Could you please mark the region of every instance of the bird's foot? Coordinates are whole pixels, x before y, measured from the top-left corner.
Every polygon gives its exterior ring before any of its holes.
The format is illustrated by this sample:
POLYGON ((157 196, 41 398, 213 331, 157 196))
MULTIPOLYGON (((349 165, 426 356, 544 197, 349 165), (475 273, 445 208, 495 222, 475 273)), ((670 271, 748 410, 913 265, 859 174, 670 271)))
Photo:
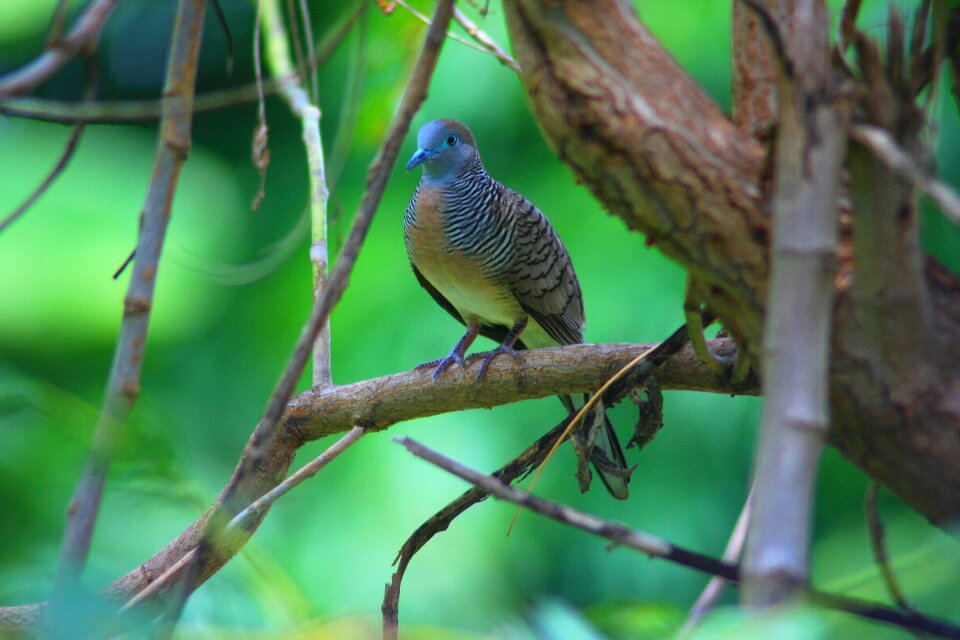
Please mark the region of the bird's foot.
POLYGON ((416 370, 435 367, 431 377, 435 380, 455 361, 462 369, 464 366, 464 358, 462 353, 455 350, 444 358, 423 363, 415 367, 416 370))
POLYGON ((456 362, 462 369, 464 366, 464 354, 479 333, 478 325, 469 325, 465 334, 457 343, 448 355, 442 359, 430 361, 416 366, 415 370, 436 366, 431 379, 436 380, 451 363, 456 362))
POLYGON ((477 376, 477 381, 480 381, 483 377, 489 365, 495 357, 501 354, 508 354, 516 360, 519 356, 518 352, 510 345, 502 344, 498 347, 482 354, 476 354, 484 357, 477 376))

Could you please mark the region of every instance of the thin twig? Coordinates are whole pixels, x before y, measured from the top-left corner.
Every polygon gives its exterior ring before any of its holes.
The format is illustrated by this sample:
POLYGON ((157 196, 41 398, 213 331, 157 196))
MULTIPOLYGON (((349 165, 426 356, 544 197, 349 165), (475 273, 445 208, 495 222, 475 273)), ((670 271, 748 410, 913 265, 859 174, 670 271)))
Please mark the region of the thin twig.
POLYGON ((912 181, 931 198, 941 212, 956 225, 960 225, 960 196, 948 185, 929 175, 905 150, 900 147, 888 132, 878 127, 866 125, 857 125, 851 129, 851 138, 865 147, 892 171, 912 181))
MULTIPOLYGON (((492 476, 482 474, 436 452, 407 437, 394 439, 416 456, 456 476, 494 496, 556 521, 612 541, 615 546, 622 546, 699 571, 716 576, 735 584, 741 579, 737 566, 675 545, 665 540, 612 521, 602 519, 574 508, 547 500, 507 484, 492 476)), ((960 638, 960 626, 913 612, 904 612, 878 603, 813 591, 809 593, 812 603, 870 620, 889 623, 907 629, 921 631, 948 638, 960 638)))
MULTIPOLYGON (((307 51, 307 58, 312 60, 314 56, 314 43, 312 31, 312 27, 307 0, 300 0, 299 6, 301 19, 303 23, 303 27, 306 41, 307 51)), ((310 77, 311 89, 311 97, 314 104, 318 104, 319 98, 318 78, 317 69, 314 65, 307 71, 310 77)))
POLYGON ((518 74, 522 71, 518 62, 514 59, 487 34, 483 31, 464 14, 459 8, 455 8, 454 18, 459 25, 481 46, 483 50, 492 55, 503 64, 518 74))
MULTIPOLYGON (((316 474, 330 462, 359 440, 367 431, 358 425, 348 432, 322 453, 236 515, 225 528, 223 535, 229 538, 235 535, 249 534, 249 530, 256 521, 262 518, 273 504, 291 490, 316 474)), ((196 548, 186 554, 159 577, 133 596, 121 607, 120 612, 127 611, 160 592, 179 576, 182 570, 193 558, 196 552, 196 548)))
MULTIPOLYGON (((267 465, 245 483, 243 493, 248 504, 274 487, 285 477, 297 451, 303 444, 331 434, 344 433, 357 424, 380 431, 405 420, 471 408, 488 407, 564 393, 579 393, 599 387, 609 375, 638 354, 649 349, 651 344, 582 344, 522 352, 518 363, 510 359, 492 362, 481 384, 476 384, 476 371, 458 369, 428 385, 429 371, 411 371, 329 388, 318 393, 308 390, 291 399, 283 420, 282 436, 272 451, 267 465)), ((157 579, 198 543, 213 506, 162 549, 103 589, 117 599, 129 598, 157 579)), ((671 357, 659 374, 662 388, 730 394, 757 395, 760 385, 755 379, 735 389, 719 384, 715 377, 696 357, 690 347, 671 357)), ((22 629, 36 622, 45 604, 27 604, 13 607, 0 607, 0 628, 4 631, 22 629)), ((724 338, 710 341, 711 353, 730 362, 736 360, 736 348, 733 339, 724 338)), ((204 576, 212 575, 228 561, 226 556, 206 566, 204 576)), ((544 446, 543 453, 553 444, 551 439, 544 446)), ((233 486, 240 468, 228 486, 233 486)))
POLYGON ((896 605, 905 610, 913 610, 906 599, 891 565, 885 542, 885 528, 879 514, 877 503, 878 484, 872 480, 867 489, 865 500, 865 508, 870 542, 875 561, 879 568, 889 594, 896 605))
MULTIPOLYGON (((481 31, 463 14, 456 10, 454 16, 461 13, 457 20, 479 44, 475 44, 452 32, 448 32, 446 36, 451 39, 477 51, 492 55, 502 63, 516 72, 520 71, 519 64, 507 54, 488 36, 481 31), (475 32, 471 32, 471 27, 475 32)), ((430 18, 416 10, 404 0, 397 0, 396 4, 400 5, 416 18, 427 25, 431 23, 430 18)))
POLYGON ((54 168, 21 205, 0 222, 0 233, 19 219, 49 188, 66 168, 74 154, 80 139, 85 129, 85 123, 78 123, 74 128, 61 156, 54 168))
MULTIPOLYGON (((133 122, 156 119, 162 116, 165 104, 160 100, 135 100, 86 103, 68 103, 37 98, 11 98, 0 101, 0 113, 14 117, 20 117, 44 121, 67 123, 112 123, 133 122)), ((256 101, 259 90, 256 81, 242 86, 198 95, 193 106, 193 113, 207 112, 256 101)), ((352 10, 342 17, 317 46, 315 57, 310 63, 311 68, 321 67, 328 60, 365 10, 366 2, 358 2, 352 10)), ((280 81, 286 78, 268 80, 263 83, 263 91, 267 96, 277 92, 280 81)))
POLYGON ((269 144, 269 129, 266 118, 265 95, 262 73, 261 42, 263 15, 263 2, 258 0, 254 23, 253 42, 253 62, 256 88, 257 92, 257 121, 254 131, 251 149, 251 158, 260 178, 259 186, 251 204, 251 210, 257 211, 265 195, 265 189, 266 173, 269 166, 270 155, 269 144))
POLYGON ((124 302, 124 314, 101 414, 97 424, 89 456, 71 500, 52 599, 56 605, 78 581, 86 560, 112 455, 121 435, 123 425, 139 394, 140 377, 159 259, 170 214, 170 208, 180 170, 191 144, 191 106, 195 84, 203 20, 206 7, 206 0, 180 0, 170 46, 164 93, 171 114, 163 118, 160 130, 161 139, 155 160, 153 173, 143 211, 134 270, 124 302))
MULTIPOLYGON (((728 582, 714 575, 710 580, 704 590, 691 608, 690 612, 681 630, 678 634, 678 638, 685 638, 690 636, 703 618, 718 602, 728 582)), ((723 561, 732 564, 738 564, 743 548, 749 526, 753 490, 751 489, 739 515, 722 556, 723 561)))
POLYGON ((94 0, 86 9, 67 34, 48 45, 47 49, 31 62, 5 75, 0 77, 0 99, 22 94, 27 92, 45 80, 58 70, 80 51, 84 46, 97 39, 103 25, 120 0, 94 0))
POLYGON ((221 5, 220 0, 211 0, 211 4, 214 10, 217 21, 224 36, 226 44, 226 65, 227 73, 229 76, 232 72, 234 61, 234 49, 233 36, 225 14, 221 5))
MULTIPOLYGON (((78 123, 73 130, 65 148, 53 169, 28 198, 15 210, 0 222, 0 234, 21 217, 49 188, 66 168, 74 154, 85 128, 85 123, 78 123)), ((94 56, 97 42, 93 41, 85 48, 84 59, 84 66, 86 78, 86 86, 84 98, 84 103, 88 103, 95 99, 98 82, 98 74, 94 56)), ((49 39, 51 42, 60 36, 54 34, 61 28, 68 2, 62 1, 58 5, 49 39)))
MULTIPOLYGON (((197 554, 185 570, 183 593, 187 596, 195 587, 202 565, 219 552, 215 544, 227 523, 230 514, 239 512, 245 505, 237 503, 242 488, 255 474, 255 470, 268 456, 286 406, 310 356, 313 343, 333 307, 342 295, 394 165, 411 120, 426 96, 428 87, 452 12, 452 0, 441 0, 437 6, 433 22, 427 33, 424 44, 384 142, 369 171, 366 191, 349 237, 332 272, 326 288, 316 301, 291 358, 272 396, 263 417, 252 435, 236 472, 224 492, 222 503, 215 508, 199 545, 197 554)), ((185 600, 174 604, 173 615, 178 616, 185 600)))
MULTIPOLYGON (((548 462, 559 446, 577 426, 583 422, 585 416, 599 403, 603 407, 609 407, 624 397, 629 390, 641 384, 678 352, 688 340, 688 329, 685 323, 664 340, 639 355, 610 376, 578 411, 570 422, 562 437, 558 439, 530 483, 528 490, 532 491, 548 462)), ((707 313, 701 318, 704 324, 708 324, 712 320, 707 313)), ((519 510, 511 525, 511 530, 519 515, 519 510)))
MULTIPOLYGON (((298 24, 298 15, 295 8, 294 0, 286 0, 286 8, 287 18, 289 22, 292 37, 290 38, 294 49, 294 53, 297 63, 296 68, 298 72, 297 77, 298 83, 302 85, 306 82, 306 77, 308 72, 303 51, 302 38, 298 24)), ((263 4, 258 1, 258 6, 263 4)))
POLYGON ((61 39, 66 29, 69 10, 70 0, 58 0, 55 10, 51 19, 51 24, 48 33, 46 43, 47 48, 52 48, 57 46, 61 39))
MULTIPOLYGON (((311 238, 310 257, 313 274, 313 296, 315 301, 319 299, 326 285, 328 268, 327 213, 328 192, 325 175, 325 162, 320 130, 320 110, 311 100, 310 96, 298 81, 292 79, 281 82, 280 93, 293 113, 300 119, 308 166, 310 197, 311 238)), ((293 67, 290 57, 290 45, 277 0, 261 0, 267 48, 267 57, 273 76, 290 78, 293 67)), ((331 384, 330 341, 329 318, 324 323, 313 345, 313 386, 326 386, 331 384)), ((302 18, 307 21, 310 16, 306 15, 302 18)))
MULTIPOLYGON (((384 599, 381 608, 384 640, 397 640, 399 621, 399 602, 403 580, 407 568, 414 557, 434 536, 448 528, 454 520, 471 507, 485 500, 490 495, 484 489, 474 486, 432 516, 418 527, 403 544, 394 563, 397 568, 385 589, 384 599)), ((567 416, 563 421, 491 475, 508 484, 519 478, 525 477, 542 463, 545 457, 565 431, 573 416, 567 416)))

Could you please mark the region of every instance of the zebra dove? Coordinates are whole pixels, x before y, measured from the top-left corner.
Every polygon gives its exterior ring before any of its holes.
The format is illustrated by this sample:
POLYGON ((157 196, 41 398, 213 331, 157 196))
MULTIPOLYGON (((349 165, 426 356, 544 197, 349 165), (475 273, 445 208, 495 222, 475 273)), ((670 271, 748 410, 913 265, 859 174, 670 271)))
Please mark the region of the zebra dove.
MULTIPOLYGON (((484 169, 473 135, 465 125, 453 120, 436 120, 423 125, 417 136, 418 148, 406 166, 408 171, 422 164, 424 172, 406 210, 403 229, 408 257, 420 285, 451 315, 468 328, 447 357, 421 366, 435 366, 434 380, 455 361, 462 367, 465 353, 479 334, 501 344, 483 355, 478 381, 497 354, 517 355, 515 350, 582 343, 585 318, 581 289, 567 251, 546 217, 527 199, 490 177, 484 169)), ((590 457, 610 493, 619 500, 627 497, 629 476, 621 447, 610 422, 604 415, 604 427, 597 436, 590 457)), ((569 412, 574 408, 569 396, 560 396, 569 412)))

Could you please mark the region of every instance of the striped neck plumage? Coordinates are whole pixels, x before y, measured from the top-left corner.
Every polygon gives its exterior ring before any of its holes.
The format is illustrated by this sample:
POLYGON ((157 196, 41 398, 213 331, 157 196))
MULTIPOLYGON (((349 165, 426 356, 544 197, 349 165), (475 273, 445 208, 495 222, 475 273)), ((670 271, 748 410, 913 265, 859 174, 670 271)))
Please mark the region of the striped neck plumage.
POLYGON ((470 158, 458 166, 439 163, 424 163, 424 169, 421 181, 431 186, 440 186, 446 188, 472 180, 482 180, 488 177, 482 163, 479 153, 475 152, 470 158))

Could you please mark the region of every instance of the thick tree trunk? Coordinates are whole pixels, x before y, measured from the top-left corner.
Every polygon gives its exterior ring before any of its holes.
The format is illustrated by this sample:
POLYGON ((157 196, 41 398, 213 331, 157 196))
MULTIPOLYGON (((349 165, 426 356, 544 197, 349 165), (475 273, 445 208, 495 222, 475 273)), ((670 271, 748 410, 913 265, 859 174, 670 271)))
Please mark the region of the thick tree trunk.
MULTIPOLYGON (((629 3, 611 0, 586 3, 573 0, 506 0, 505 7, 514 52, 522 67, 524 84, 539 121, 554 149, 611 213, 650 236, 661 250, 689 270, 701 282, 704 299, 752 356, 760 355, 768 278, 769 178, 772 170, 761 142, 738 127, 703 93, 638 20, 629 3)), ((920 264, 916 241, 916 195, 879 165, 853 175, 855 195, 901 188, 882 210, 854 211, 854 227, 869 244, 867 227, 882 219, 880 234, 895 229, 897 244, 869 255, 889 266, 876 278, 858 271, 856 262, 845 263, 837 280, 832 355, 830 442, 855 464, 942 527, 960 518, 960 284, 955 277, 935 265, 909 270, 920 264)), ((860 207, 878 207, 880 203, 854 197, 860 207)), ((898 135, 894 137, 908 149, 913 147, 898 135)))

